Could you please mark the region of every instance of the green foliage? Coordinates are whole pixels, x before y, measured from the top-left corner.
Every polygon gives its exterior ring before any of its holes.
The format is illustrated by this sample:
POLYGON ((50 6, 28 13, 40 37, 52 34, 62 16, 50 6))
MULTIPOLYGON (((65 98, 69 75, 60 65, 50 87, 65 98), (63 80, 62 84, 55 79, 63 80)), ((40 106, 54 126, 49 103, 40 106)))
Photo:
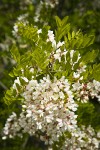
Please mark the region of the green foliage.
POLYGON ((80 103, 79 102, 79 107, 77 111, 78 119, 77 118, 78 124, 79 126, 83 125, 88 126, 91 124, 93 128, 97 130, 98 132, 100 129, 100 115, 99 111, 100 113, 99 104, 96 100, 95 98, 94 101, 93 99, 91 104, 91 101, 87 103, 82 103, 84 104, 80 103))
POLYGON ((100 64, 94 64, 93 67, 93 76, 96 80, 100 81, 100 64))
POLYGON ((85 62, 87 64, 91 62, 95 62, 94 61, 96 58, 98 54, 98 52, 94 50, 87 52, 82 58, 83 62, 85 62))
POLYGON ((84 103, 82 104, 83 103, 79 104, 79 107, 77 111, 78 119, 77 118, 79 126, 82 125, 82 124, 87 126, 90 125, 93 120, 92 121, 94 112, 94 108, 93 104, 89 103, 84 103))
POLYGON ((89 46, 92 44, 93 44, 94 39, 94 35, 90 35, 88 36, 87 34, 83 35, 83 34, 80 30, 76 32, 74 31, 71 32, 73 33, 68 32, 68 35, 63 38, 65 38, 66 48, 69 49, 73 49, 80 50, 89 46))
POLYGON ((14 60, 19 64, 20 62, 20 54, 17 47, 15 46, 17 45, 13 45, 11 50, 11 54, 14 60))
POLYGON ((20 23, 19 25, 18 23, 19 33, 20 35, 27 40, 29 41, 27 42, 31 41, 32 42, 36 42, 38 39, 37 28, 35 28, 31 25, 29 26, 28 24, 27 26, 22 23, 20 23))
POLYGON ((35 50, 32 56, 33 56, 33 58, 35 61, 38 67, 43 70, 46 68, 49 63, 49 58, 48 60, 49 54, 45 54, 46 51, 45 51, 48 45, 51 49, 51 44, 49 45, 48 43, 46 46, 44 42, 43 47, 38 46, 35 50))
POLYGON ((70 30, 70 24, 68 23, 67 25, 68 17, 69 16, 65 17, 61 22, 60 17, 59 19, 56 15, 55 19, 56 17, 57 28, 58 26, 56 33, 55 31, 56 35, 56 40, 57 42, 61 40, 63 36, 65 36, 70 30))

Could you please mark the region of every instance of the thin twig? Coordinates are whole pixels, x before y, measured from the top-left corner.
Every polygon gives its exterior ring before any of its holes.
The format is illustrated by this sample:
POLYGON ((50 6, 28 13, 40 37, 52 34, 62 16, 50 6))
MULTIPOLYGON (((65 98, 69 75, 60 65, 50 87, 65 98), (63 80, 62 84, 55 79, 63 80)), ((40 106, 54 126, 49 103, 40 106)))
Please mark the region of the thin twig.
POLYGON ((9 89, 0 81, 0 86, 5 90, 9 89))
POLYGON ((28 138, 27 136, 23 144, 22 145, 22 149, 26 149, 25 148, 29 139, 29 135, 28 138))

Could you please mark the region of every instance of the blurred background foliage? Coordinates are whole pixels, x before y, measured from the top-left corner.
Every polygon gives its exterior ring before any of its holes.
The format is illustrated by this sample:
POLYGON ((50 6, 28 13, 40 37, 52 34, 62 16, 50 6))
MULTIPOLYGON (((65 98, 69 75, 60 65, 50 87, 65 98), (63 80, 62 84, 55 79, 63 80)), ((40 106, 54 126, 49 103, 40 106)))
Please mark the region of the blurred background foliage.
MULTIPOLYGON (((56 25, 54 16, 56 15, 62 18, 67 15, 68 17, 69 15, 69 21, 72 25, 73 26, 73 30, 76 30, 81 29, 83 33, 91 34, 95 35, 95 39, 94 43, 90 49, 93 49, 98 50, 99 48, 99 54, 96 63, 100 63, 100 1, 98 0, 92 0, 94 1, 88 0, 58 0, 58 4, 53 7, 53 8, 49 6, 43 5, 41 6, 40 0, 0 0, 0 107, 0 130, 1 134, 0 137, 2 134, 2 129, 5 123, 6 119, 12 111, 16 111, 20 109, 17 104, 13 104, 12 106, 8 106, 4 104, 3 99, 4 94, 6 90, 7 89, 11 86, 13 82, 9 76, 8 74, 12 69, 15 64, 15 63, 11 57, 10 53, 11 45, 16 42, 15 41, 19 42, 13 34, 12 32, 14 24, 18 19, 19 15, 21 18, 21 15, 26 14, 26 16, 23 20, 24 22, 24 19, 29 21, 29 23, 32 23, 40 28, 45 24, 49 24, 54 31, 56 25), (38 14, 38 19, 36 22, 37 16, 38 14)), ((26 134, 23 139, 15 138, 17 139, 9 139, 5 141, 0 140, 0 149, 3 150, 11 150, 9 149, 15 150, 20 149, 39 150, 43 149, 43 150, 47 149, 43 142, 41 143, 37 136, 37 139, 33 137, 28 137, 26 134)), ((90 104, 82 104, 77 112, 79 116, 78 120, 79 124, 82 123, 86 125, 91 124, 96 129, 100 129, 100 110, 99 108, 100 104, 94 101, 90 104), (85 116, 83 121, 79 119, 84 116, 85 116)), ((54 4, 56 3, 56 0, 51 0, 51 3, 54 4)))

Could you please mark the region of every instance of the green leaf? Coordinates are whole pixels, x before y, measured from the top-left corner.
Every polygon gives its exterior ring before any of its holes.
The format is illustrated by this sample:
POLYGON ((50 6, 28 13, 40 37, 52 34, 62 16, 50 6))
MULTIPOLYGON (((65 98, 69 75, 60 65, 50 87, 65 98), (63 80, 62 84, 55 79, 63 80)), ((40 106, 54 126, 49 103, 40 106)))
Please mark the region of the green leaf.
POLYGON ((67 15, 66 18, 65 16, 61 22, 62 26, 65 26, 67 23, 69 17, 67 15))
POLYGON ((35 27, 32 26, 34 25, 24 25, 23 23, 19 23, 21 24, 18 24, 18 29, 20 30, 18 30, 20 35, 25 39, 29 41, 30 42, 37 42, 38 38, 38 32, 37 34, 38 29, 35 27))
POLYGON ((88 52, 82 57, 82 61, 86 63, 89 63, 94 61, 97 56, 98 52, 94 50, 88 52))
POLYGON ((42 33, 40 35, 41 39, 44 41, 48 40, 47 39, 48 30, 50 29, 50 26, 43 26, 42 31, 42 33))
POLYGON ((100 64, 97 64, 93 65, 93 75, 94 79, 100 82, 100 64))
POLYGON ((72 31, 72 38, 74 38, 76 34, 74 33, 76 32, 72 31))
POLYGON ((17 49, 16 45, 13 45, 10 51, 12 55, 12 56, 17 63, 20 63, 20 54, 18 48, 17 49))
POLYGON ((78 51, 75 51, 73 55, 72 61, 75 62, 77 61, 79 53, 78 51))
POLYGON ((56 22, 58 28, 61 27, 62 23, 59 17, 57 16, 55 16, 56 22))
POLYGON ((94 35, 87 36, 87 34, 84 35, 83 44, 82 42, 83 47, 86 47, 92 44, 93 44, 95 38, 94 35))
POLYGON ((68 39, 70 42, 71 39, 71 35, 69 31, 68 33, 68 39))
POLYGON ((65 36, 70 30, 70 24, 66 22, 68 21, 68 16, 66 17, 62 20, 60 20, 60 18, 56 16, 55 18, 56 18, 57 27, 58 27, 57 31, 55 31, 56 35, 56 40, 57 42, 61 40, 63 36, 65 36))
POLYGON ((69 32, 70 28, 70 24, 68 24, 62 28, 58 29, 58 34, 57 35, 58 37, 58 41, 69 32))
POLYGON ((46 55, 45 51, 46 50, 42 48, 44 47, 37 47, 34 51, 34 53, 32 55, 33 58, 37 64, 37 66, 41 69, 45 69, 46 67, 49 63, 48 54, 49 56, 48 52, 46 55))

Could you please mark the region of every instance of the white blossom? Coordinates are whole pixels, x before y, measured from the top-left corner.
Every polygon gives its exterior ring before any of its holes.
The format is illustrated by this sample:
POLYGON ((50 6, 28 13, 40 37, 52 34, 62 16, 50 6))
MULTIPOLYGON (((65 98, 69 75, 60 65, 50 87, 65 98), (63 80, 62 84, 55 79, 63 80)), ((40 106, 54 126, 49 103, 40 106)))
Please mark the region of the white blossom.
POLYGON ((4 128, 4 134, 7 136, 16 136, 21 129, 23 133, 27 133, 32 134, 33 132, 33 136, 38 130, 40 130, 48 135, 43 135, 45 136, 43 137, 48 136, 48 142, 46 139, 45 143, 53 143, 54 141, 58 141, 59 138, 62 134, 64 132, 67 130, 70 132, 73 132, 77 126, 77 120, 76 122, 77 115, 75 115, 75 111, 77 110, 78 105, 74 102, 73 98, 73 94, 70 90, 70 85, 68 81, 65 77, 62 77, 59 81, 56 77, 53 82, 49 76, 48 74, 47 77, 43 77, 39 83, 38 81, 33 79, 25 83, 27 84, 22 94, 25 100, 22 105, 23 109, 18 119, 15 114, 11 115, 6 124, 4 128), (67 88, 66 92, 64 93, 64 88, 67 88), (12 121, 13 119, 13 123, 11 123, 12 121), (65 103, 64 101, 65 98, 65 103))

